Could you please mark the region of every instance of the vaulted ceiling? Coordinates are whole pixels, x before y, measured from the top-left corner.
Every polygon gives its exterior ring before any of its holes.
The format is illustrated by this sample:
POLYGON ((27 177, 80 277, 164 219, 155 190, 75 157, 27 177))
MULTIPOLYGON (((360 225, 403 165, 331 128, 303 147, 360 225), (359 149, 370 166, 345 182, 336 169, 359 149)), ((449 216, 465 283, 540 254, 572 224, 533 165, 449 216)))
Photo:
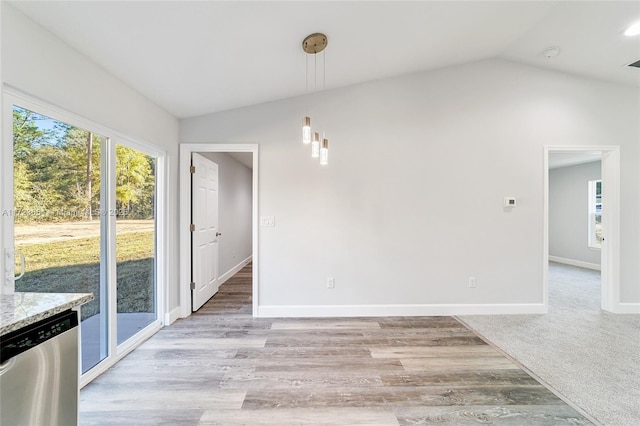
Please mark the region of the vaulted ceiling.
POLYGON ((495 1, 391 1, 387 2, 351 1, 296 2, 248 1, 13 1, 12 5, 105 69, 177 117, 183 118, 305 94, 305 65, 307 58, 301 47, 302 40, 310 33, 323 32, 328 36, 329 44, 325 52, 327 89, 490 58, 500 58, 627 85, 632 91, 640 88, 640 70, 627 65, 640 59, 640 36, 628 37, 622 33, 628 26, 640 19, 640 2, 634 1, 495 1), (561 48, 557 56, 549 58, 542 53, 552 45, 561 48))

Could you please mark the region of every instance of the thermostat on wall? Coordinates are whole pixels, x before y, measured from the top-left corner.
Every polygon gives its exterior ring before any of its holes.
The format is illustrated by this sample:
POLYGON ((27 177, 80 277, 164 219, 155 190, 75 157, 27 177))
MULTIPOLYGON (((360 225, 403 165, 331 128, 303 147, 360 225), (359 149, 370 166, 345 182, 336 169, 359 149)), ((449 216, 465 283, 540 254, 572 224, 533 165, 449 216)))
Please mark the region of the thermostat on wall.
POLYGON ((504 200, 504 206, 507 207, 515 207, 516 205, 516 198, 514 197, 505 197, 504 200))

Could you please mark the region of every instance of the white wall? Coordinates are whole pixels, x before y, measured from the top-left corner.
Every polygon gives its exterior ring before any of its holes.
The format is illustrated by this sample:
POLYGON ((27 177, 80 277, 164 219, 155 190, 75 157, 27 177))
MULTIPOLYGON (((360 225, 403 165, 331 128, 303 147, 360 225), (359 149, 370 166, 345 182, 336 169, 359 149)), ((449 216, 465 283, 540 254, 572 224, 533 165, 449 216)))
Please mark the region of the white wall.
POLYGON ((593 264, 600 265, 601 257, 600 250, 588 247, 589 206, 588 197, 589 192, 588 181, 601 179, 601 160, 589 163, 551 169, 549 173, 549 254, 556 257, 593 264))
POLYGON ((177 229, 177 169, 178 143, 178 120, 105 71, 16 10, 6 2, 2 2, 2 79, 3 83, 58 107, 87 118, 136 140, 163 148, 168 154, 168 193, 169 219, 168 230, 170 243, 168 256, 170 260, 168 281, 171 285, 169 297, 169 308, 178 306, 177 229))
MULTIPOLYGON (((330 166, 323 168, 309 158, 308 149, 300 144, 300 122, 305 100, 296 98, 180 121, 181 142, 261 143, 259 215, 275 216, 276 227, 260 229, 260 313, 340 314, 500 311, 498 304, 527 305, 518 311, 535 311, 542 301, 544 145, 620 145, 622 158, 621 293, 623 302, 640 302, 637 261, 640 252, 635 234, 639 215, 638 119, 640 98, 633 88, 542 70, 497 59, 360 85, 327 92, 325 117, 313 116, 314 124, 321 120, 331 142, 330 166), (519 205, 511 211, 503 209, 503 196, 517 196, 519 205), (326 277, 336 277, 336 289, 326 289, 326 277), (468 288, 469 276, 477 277, 477 289, 468 288)), ((312 104, 318 105, 320 96, 311 97, 312 104)))
POLYGON ((219 268, 220 276, 224 276, 234 269, 251 256, 252 244, 252 170, 235 159, 227 153, 213 153, 201 152, 200 154, 218 164, 219 197, 218 201, 219 211, 219 228, 222 235, 219 239, 219 268))

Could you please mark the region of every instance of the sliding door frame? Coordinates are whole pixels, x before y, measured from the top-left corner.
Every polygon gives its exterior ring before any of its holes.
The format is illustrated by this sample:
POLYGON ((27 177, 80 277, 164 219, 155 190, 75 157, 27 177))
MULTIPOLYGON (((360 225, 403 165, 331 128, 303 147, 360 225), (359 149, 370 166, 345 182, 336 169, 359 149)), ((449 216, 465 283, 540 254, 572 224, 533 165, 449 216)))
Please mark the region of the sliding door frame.
MULTIPOLYGON (((0 170, 3 180, 1 191, 3 208, 13 212, 14 206, 12 107, 17 105, 56 120, 106 137, 101 167, 105 172, 102 178, 108 180, 103 187, 107 190, 101 192, 101 208, 107 212, 115 211, 115 160, 116 145, 122 145, 142 152, 155 158, 156 162, 155 176, 156 180, 155 219, 155 306, 156 319, 132 337, 118 345, 117 336, 116 216, 109 214, 101 221, 101 244, 105 244, 101 252, 101 261, 105 266, 108 305, 107 316, 108 326, 107 357, 80 376, 80 387, 84 386, 101 374, 145 340, 162 328, 163 320, 167 310, 167 280, 168 274, 167 241, 168 232, 167 209, 167 153, 152 144, 132 138, 117 131, 42 100, 5 85, 3 89, 2 110, 3 135, 1 166, 0 170)), ((14 248, 15 241, 13 216, 3 215, 2 220, 4 259, 11 275, 13 269, 8 248, 14 248)), ((15 289, 15 282, 5 286, 7 279, 3 277, 2 292, 12 293, 15 289)))

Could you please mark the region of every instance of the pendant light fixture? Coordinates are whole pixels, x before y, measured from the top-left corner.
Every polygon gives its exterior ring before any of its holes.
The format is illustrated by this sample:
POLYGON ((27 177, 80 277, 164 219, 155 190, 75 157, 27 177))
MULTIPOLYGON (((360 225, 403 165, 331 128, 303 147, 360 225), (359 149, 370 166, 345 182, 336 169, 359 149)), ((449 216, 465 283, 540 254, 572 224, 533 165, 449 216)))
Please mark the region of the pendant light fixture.
POLYGON ((312 154, 310 155, 314 158, 316 158, 320 156, 320 146, 319 133, 314 131, 313 135, 313 139, 311 147, 312 154))
POLYGON ((303 119, 303 143, 308 145, 311 141, 311 122, 310 117, 306 116, 303 119))
POLYGON ((322 145, 320 149, 320 164, 323 165, 327 165, 328 163, 328 140, 329 139, 323 138, 322 143, 322 145))
MULTIPOLYGON (((323 131, 323 136, 321 141, 319 132, 312 132, 311 125, 311 118, 308 113, 303 118, 302 138, 304 144, 311 144, 311 156, 314 158, 320 158, 320 163, 324 165, 328 164, 328 141, 325 137, 323 131)), ((317 54, 324 51, 328 43, 328 39, 324 34, 318 33, 313 33, 305 38, 302 44, 303 51, 308 55, 305 59, 306 69, 306 81, 305 79, 306 89, 305 94, 308 94, 309 77, 308 66, 308 60, 311 55, 314 55, 314 92, 317 88, 317 54)), ((322 56, 323 64, 323 75, 322 90, 324 90, 325 75, 324 68, 324 52, 322 56)))

